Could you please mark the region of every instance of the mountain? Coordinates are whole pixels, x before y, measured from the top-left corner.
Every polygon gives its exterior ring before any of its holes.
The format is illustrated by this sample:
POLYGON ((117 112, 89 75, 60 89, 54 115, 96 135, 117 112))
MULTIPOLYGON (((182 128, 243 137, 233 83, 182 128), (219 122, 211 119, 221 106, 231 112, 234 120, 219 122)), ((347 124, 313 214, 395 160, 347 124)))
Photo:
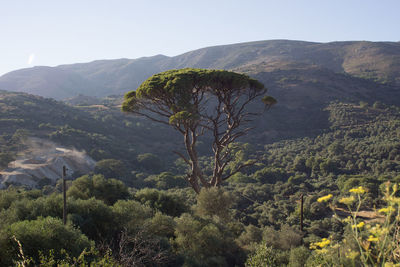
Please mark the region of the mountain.
MULTIPOLYGON (((262 72, 276 71, 281 69, 298 71, 318 68, 329 70, 334 73, 347 74, 353 77, 362 78, 372 82, 384 83, 396 86, 400 86, 400 43, 392 42, 373 42, 359 41, 322 43, 282 40, 272 40, 210 47, 197 50, 173 57, 169 57, 161 55, 136 59, 99 60, 88 63, 65 65, 54 67, 36 67, 18 70, 8 73, 0 77, 0 89, 12 91, 26 92, 56 99, 63 99, 81 94, 91 96, 104 96, 114 94, 122 94, 137 87, 147 78, 153 74, 169 69, 190 67, 205 68, 228 69, 248 73, 252 75, 262 72)), ((272 87, 266 83, 266 87, 272 87)))
MULTIPOLYGON (((370 42, 360 41, 321 43, 283 40, 271 40, 203 48, 173 57, 160 55, 135 59, 100 60, 91 62, 51 67, 37 67, 14 71, 0 77, 0 89, 29 92, 33 94, 64 100, 71 105, 85 106, 99 104, 90 111, 96 116, 109 112, 102 108, 104 103, 120 103, 119 99, 96 100, 107 95, 120 95, 139 86, 141 82, 153 74, 167 69, 189 67, 227 69, 248 74, 264 83, 269 90, 269 94, 278 99, 278 104, 257 121, 258 133, 250 137, 256 142, 269 142, 286 138, 316 135, 329 128, 329 114, 326 110, 330 102, 337 101, 352 103, 366 102, 371 105, 377 101, 390 105, 400 105, 400 43, 388 42, 370 42)), ((120 111, 112 110, 116 114, 120 111)))
POLYGON ((33 94, 57 99, 61 99, 76 95, 83 91, 88 92, 96 90, 99 91, 104 90, 101 86, 94 81, 88 79, 82 75, 74 72, 63 70, 59 68, 47 67, 42 66, 40 67, 35 67, 31 69, 24 69, 5 74, 1 77, 0 86, 1 89, 7 89, 8 91, 25 92, 33 94))
MULTIPOLYGON (((4 168, 15 159, 24 161, 28 158, 19 159, 20 152, 26 149, 24 138, 34 137, 52 141, 59 147, 84 150, 93 160, 116 159, 135 172, 143 171, 151 173, 171 169, 166 167, 175 165, 176 156, 170 152, 181 146, 181 137, 168 127, 140 118, 120 112, 121 94, 135 88, 150 75, 167 69, 191 67, 228 69, 247 74, 263 82, 269 88, 269 94, 278 99, 278 104, 257 119, 255 131, 239 141, 251 143, 260 149, 274 142, 299 138, 314 138, 319 135, 330 132, 336 121, 331 119, 333 113, 340 118, 347 103, 362 115, 374 115, 377 107, 383 114, 390 105, 400 106, 399 57, 399 43, 347 42, 337 42, 324 44, 296 41, 275 40, 205 48, 174 57, 158 56, 134 59, 105 60, 54 67, 37 67, 15 71, 0 77, 0 88, 18 92, 0 91, 0 147, 0 168, 4 168), (140 161, 140 156, 153 153, 146 158, 155 162, 147 164, 140 161), (332 111, 332 103, 344 102, 332 111), (159 166, 158 170, 146 169, 146 166, 159 166), (64 99, 63 103, 51 98, 64 99), (34 94, 23 93, 19 91, 28 91, 34 94)), ((200 141, 204 145, 199 148, 201 156, 207 155, 207 135, 200 141)), ((255 101, 253 107, 262 103, 255 101)), ((127 182, 134 184, 136 178, 127 182)), ((134 173, 128 177, 137 177, 134 173)), ((344 122, 351 120, 346 117, 344 122)))

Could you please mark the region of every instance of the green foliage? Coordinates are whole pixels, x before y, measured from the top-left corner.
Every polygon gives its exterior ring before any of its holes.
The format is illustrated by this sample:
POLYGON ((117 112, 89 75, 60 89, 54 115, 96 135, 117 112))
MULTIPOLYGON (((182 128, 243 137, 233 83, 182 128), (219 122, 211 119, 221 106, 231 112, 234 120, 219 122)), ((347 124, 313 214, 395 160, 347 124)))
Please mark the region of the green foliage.
POLYGON ((22 190, 14 187, 10 187, 6 190, 0 190, 0 211, 4 210, 9 208, 12 203, 18 200, 23 197, 22 190))
POLYGON ((287 174, 285 170, 277 168, 270 167, 266 167, 254 173, 254 178, 258 181, 262 183, 275 183, 278 181, 283 181, 287 178, 287 174))
MULTIPOLYGON (((71 257, 65 250, 61 250, 61 258, 56 258, 53 248, 47 254, 40 252, 39 253, 40 258, 39 262, 39 266, 48 267, 58 266, 62 267, 71 266, 93 266, 114 267, 114 266, 118 267, 122 266, 112 257, 110 250, 106 251, 104 255, 100 255, 99 251, 98 251, 91 246, 90 250, 86 249, 82 251, 78 257, 71 257)), ((19 261, 17 263, 18 266, 23 265, 23 262, 19 261)), ((21 247, 22 251, 23 249, 22 245, 21 247)))
MULTIPOLYGON (((325 238, 318 242, 311 243, 310 246, 314 251, 312 259, 314 264, 315 260, 328 264, 331 263, 334 265, 345 265, 351 262, 353 266, 357 265, 368 266, 393 266, 400 261, 400 257, 397 253, 399 246, 398 226, 400 210, 400 198, 396 196, 398 189, 398 183, 392 186, 390 182, 385 183, 385 191, 382 200, 385 204, 382 208, 375 212, 375 220, 366 220, 359 216, 367 189, 361 186, 349 189, 350 196, 343 197, 338 201, 347 207, 348 216, 340 221, 348 225, 347 232, 340 241, 334 242, 332 240, 325 238), (338 250, 335 254, 335 250, 340 247, 342 251, 338 250)), ((325 202, 330 200, 322 201, 318 199, 319 202, 325 202)))
POLYGON ((123 162, 119 160, 113 159, 105 159, 97 162, 95 166, 94 172, 98 174, 102 174, 105 178, 122 178, 127 175, 127 171, 125 166, 123 162))
POLYGON ((183 111, 187 112, 183 115, 192 114, 193 107, 191 102, 193 86, 203 90, 207 89, 214 90, 241 90, 246 87, 254 88, 254 90, 261 90, 265 87, 261 83, 245 75, 221 70, 191 69, 183 69, 181 70, 171 70, 156 74, 151 77, 144 82, 137 88, 136 92, 130 92, 125 95, 125 100, 122 106, 122 110, 128 112, 134 112, 139 108, 138 103, 138 99, 157 99, 161 103, 171 103, 166 105, 176 114, 183 111))
POLYGON ((173 238, 174 236, 174 232, 176 227, 176 223, 173 218, 173 217, 163 214, 159 212, 156 212, 153 217, 146 221, 146 227, 150 234, 156 235, 162 237, 173 238))
POLYGON ((253 250, 254 244, 260 243, 262 241, 263 231, 263 230, 251 224, 245 227, 245 231, 241 234, 237 240, 236 240, 239 245, 247 250, 253 250))
MULTIPOLYGON (((231 172, 238 168, 239 167, 244 163, 256 163, 256 160, 254 156, 255 152, 256 152, 254 147, 250 144, 248 143, 244 143, 234 142, 236 143, 231 143, 228 147, 232 156, 233 160, 229 163, 227 170, 227 172, 231 172)), ((247 167, 247 168, 242 170, 243 172, 248 171, 246 172, 254 171, 255 165, 247 167)))
POLYGON ((250 183, 254 183, 257 181, 251 176, 247 176, 249 175, 244 174, 241 172, 237 172, 236 174, 232 175, 229 179, 229 183, 241 183, 246 184, 250 183))
POLYGON ((291 267, 301 267, 305 266, 306 263, 308 258, 310 255, 310 250, 307 248, 303 246, 299 246, 299 247, 292 248, 290 251, 290 254, 288 266, 291 267))
POLYGON ((106 205, 103 201, 92 198, 87 200, 79 199, 71 199, 68 203, 67 210, 68 208, 68 216, 67 218, 70 223, 80 228, 82 232, 92 240, 98 241, 105 238, 110 238, 118 229, 118 225, 115 224, 114 217, 111 207, 106 205))
MULTIPOLYGON (((86 236, 91 244, 112 250, 109 258, 116 264, 122 264, 122 256, 118 254, 122 233, 129 237, 123 253, 132 252, 136 241, 145 244, 141 249, 151 247, 147 265, 157 261, 152 256, 166 253, 172 260, 169 264, 173 266, 189 265, 194 266, 231 266, 243 264, 247 252, 250 260, 257 256, 256 251, 265 249, 258 260, 262 267, 266 260, 279 266, 286 265, 290 266, 340 264, 351 267, 352 261, 345 254, 348 248, 355 252, 357 245, 352 237, 352 229, 334 215, 335 211, 342 220, 349 215, 345 210, 346 206, 338 201, 343 197, 347 197, 349 189, 362 186, 366 189, 360 209, 367 214, 373 212, 370 207, 382 208, 385 203, 381 197, 385 187, 383 181, 399 182, 400 160, 400 117, 398 108, 391 106, 382 107, 377 105, 362 109, 356 104, 331 103, 328 111, 331 116, 331 128, 318 135, 272 143, 265 141, 258 143, 254 139, 231 145, 233 160, 227 169, 226 173, 245 162, 257 158, 257 164, 244 169, 231 177, 224 183, 224 192, 202 190, 196 202, 195 193, 185 187, 186 182, 182 175, 187 172, 186 166, 168 164, 176 160, 162 151, 157 152, 156 148, 171 149, 176 145, 159 141, 165 134, 151 123, 128 117, 122 126, 130 129, 130 136, 117 133, 111 138, 100 128, 95 129, 99 136, 92 135, 94 129, 78 131, 79 123, 72 125, 68 116, 69 127, 60 126, 54 121, 39 128, 43 133, 58 132, 52 137, 67 137, 68 142, 84 142, 86 146, 92 146, 99 159, 113 158, 117 161, 99 161, 100 171, 118 172, 122 163, 126 168, 128 181, 131 177, 129 171, 134 170, 131 181, 138 188, 130 188, 132 200, 127 187, 114 179, 106 179, 100 175, 88 175, 69 182, 67 207, 69 227, 86 236), (309 250, 308 245, 320 242, 321 238, 328 238, 333 244, 340 243, 340 250, 328 247, 327 254, 318 254, 309 250), (140 164, 138 155, 150 152, 163 161, 161 170, 153 170, 151 162, 146 168, 140 164), (300 194, 304 194, 304 232, 298 231, 300 220, 300 194), (327 194, 334 195, 331 206, 316 200, 327 194), (139 135, 147 135, 156 140, 145 144, 140 142, 139 135), (117 138, 120 147, 112 148, 117 138), (154 188, 142 189, 145 185, 154 188), (341 210, 332 210, 333 205, 341 210), (348 244, 341 243, 344 238, 348 244), (260 244, 267 244, 262 249, 260 244)), ((17 244, 10 238, 10 226, 21 222, 38 221, 49 216, 58 221, 62 215, 62 197, 59 186, 46 185, 40 190, 29 190, 13 186, 0 191, 0 258, 12 264, 10 255, 19 261, 17 244)), ((1 152, 12 155, 24 146, 23 139, 37 130, 35 125, 31 127, 29 133, 16 129, 23 124, 11 125, 4 127, 4 134, 0 136, 1 152)), ((71 254, 63 254, 62 249, 43 254, 43 262, 54 262, 54 256, 71 264, 75 262, 71 254)), ((122 131, 119 122, 121 118, 109 111, 98 111, 100 120, 122 131)), ((211 175, 213 169, 209 155, 200 153, 200 166, 205 175, 211 175)), ((88 261, 100 262, 105 254, 90 255, 88 261)), ((210 141, 205 135, 197 145, 203 149, 210 141)), ((363 229, 360 236, 364 244, 370 233, 363 229)), ((359 255, 352 260, 357 264, 361 261, 359 255)), ((371 241, 370 248, 377 248, 371 241)), ((25 123, 31 120, 28 115, 25 123)), ((121 177, 126 175, 109 175, 121 177)))
MULTIPOLYGON (((240 163, 238 167, 231 169, 228 175, 225 169, 231 162, 232 158, 227 156, 235 150, 230 146, 238 137, 246 135, 250 128, 242 129, 242 126, 254 120, 255 112, 247 112, 246 106, 253 101, 263 96, 267 92, 262 83, 246 75, 223 70, 195 69, 188 68, 179 70, 171 70, 153 75, 141 84, 135 92, 129 92, 125 94, 122 106, 123 111, 133 113, 150 119, 158 123, 170 125, 184 136, 184 146, 187 153, 186 157, 181 152, 176 152, 190 168, 188 180, 196 193, 200 193, 201 187, 220 186, 223 182, 251 162, 240 163), (215 157, 213 163, 213 173, 210 178, 205 176, 201 170, 197 144, 199 137, 205 135, 206 131, 212 137, 211 149, 215 157), (213 114, 206 113, 209 109, 213 110, 213 114)), ((269 96, 269 100, 264 98, 266 105, 271 106, 273 98, 269 96)))
POLYGON ((16 222, 26 220, 34 220, 40 216, 45 217, 45 216, 60 217, 62 216, 62 196, 60 195, 53 194, 47 197, 30 196, 27 192, 20 192, 19 194, 17 190, 17 194, 14 199, 17 199, 10 203, 9 207, 0 211, 0 225, 4 226, 9 225, 16 222))
POLYGON ((122 199, 126 199, 130 197, 128 189, 122 182, 115 179, 106 179, 102 174, 92 175, 94 176, 87 175, 83 176, 73 181, 70 187, 67 192, 68 197, 73 197, 77 199, 89 199, 93 197, 97 199, 102 200, 107 204, 110 205, 114 204, 117 200, 122 199))
POLYGON ((265 243, 261 243, 258 247, 254 254, 250 255, 247 260, 245 264, 246 267, 260 267, 269 266, 274 267, 283 266, 287 264, 287 258, 285 260, 286 253, 283 253, 277 250, 267 246, 265 243))
POLYGON ((146 220, 151 218, 153 213, 152 209, 150 207, 142 205, 140 202, 133 200, 119 200, 112 206, 113 220, 115 224, 120 226, 121 229, 125 229, 129 234, 134 233, 143 226, 146 220))
POLYGON ((173 115, 169 118, 169 123, 172 125, 177 125, 187 123, 191 125, 195 123, 199 118, 200 117, 196 114, 191 113, 187 111, 180 111, 173 115))
POLYGON ((268 107, 269 107, 276 104, 277 103, 276 99, 272 98, 274 97, 268 96, 264 96, 262 99, 263 103, 268 107))
POLYGON ((168 215, 174 216, 178 216, 184 212, 188 209, 185 203, 179 196, 154 189, 145 188, 145 189, 140 190, 136 193, 134 197, 140 202, 145 205, 147 205, 154 209, 162 212, 168 215))
POLYGON ((200 220, 186 213, 176 219, 175 241, 174 242, 178 248, 179 252, 183 254, 185 258, 185 265, 194 266, 232 266, 242 263, 242 253, 228 233, 224 231, 223 226, 213 222, 200 220))
POLYGON ((139 166, 143 168, 143 169, 152 173, 155 173, 160 171, 163 167, 163 165, 161 159, 157 156, 151 153, 144 153, 146 154, 141 154, 137 156, 137 160, 139 164, 139 166))
POLYGON ((197 198, 197 203, 195 207, 196 214, 200 216, 209 217, 216 217, 224 221, 228 221, 231 217, 231 211, 230 209, 233 204, 233 197, 229 192, 225 191, 221 188, 217 187, 218 188, 212 187, 214 188, 203 188, 197 198))
POLYGON ((181 188, 187 186, 187 181, 181 176, 174 175, 172 172, 163 172, 157 175, 152 175, 143 180, 151 187, 154 187, 161 190, 165 190, 173 188, 181 188))
POLYGON ((302 241, 303 235, 300 231, 293 228, 287 225, 282 225, 280 230, 278 231, 270 227, 266 228, 263 233, 263 239, 267 246, 282 250, 289 250, 300 245, 302 241))
POLYGON ((63 255, 59 253, 64 248, 70 256, 77 257, 85 249, 95 245, 90 240, 77 229, 73 228, 71 225, 65 226, 63 225, 61 220, 50 217, 39 217, 38 219, 29 221, 27 220, 14 223, 10 225, 6 233, 2 237, 2 247, 0 251, 14 251, 6 257, 1 257, 2 264, 10 263, 11 259, 18 260, 18 251, 17 244, 13 244, 13 241, 5 241, 11 239, 12 236, 15 236, 17 240, 21 242, 25 256, 29 258, 31 257, 35 263, 39 263, 39 251, 46 254, 50 252, 50 250, 54 250, 54 259, 60 259, 63 255), (8 247, 12 244, 12 248, 8 247))

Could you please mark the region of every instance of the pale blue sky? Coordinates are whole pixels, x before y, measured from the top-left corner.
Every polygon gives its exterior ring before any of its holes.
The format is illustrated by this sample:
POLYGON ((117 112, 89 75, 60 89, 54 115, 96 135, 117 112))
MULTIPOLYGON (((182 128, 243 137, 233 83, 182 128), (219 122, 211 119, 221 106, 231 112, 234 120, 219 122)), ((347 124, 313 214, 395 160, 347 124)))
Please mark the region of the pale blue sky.
POLYGON ((145 1, 125 0, 1 0, 0 4, 0 75, 12 70, 40 65, 52 66, 80 62, 86 62, 98 59, 131 58, 161 54, 172 56, 203 47, 243 42, 274 39, 286 39, 322 42, 352 40, 389 41, 400 41, 400 0, 246 0, 149 0, 145 1))

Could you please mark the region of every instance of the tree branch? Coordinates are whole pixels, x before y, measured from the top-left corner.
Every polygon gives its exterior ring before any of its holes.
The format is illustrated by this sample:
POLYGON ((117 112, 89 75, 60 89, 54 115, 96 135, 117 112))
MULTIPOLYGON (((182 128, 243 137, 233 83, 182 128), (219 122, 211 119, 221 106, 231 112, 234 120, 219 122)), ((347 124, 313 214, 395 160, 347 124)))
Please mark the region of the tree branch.
POLYGON ((228 175, 222 178, 223 181, 226 180, 232 176, 237 173, 244 168, 250 166, 254 165, 256 162, 256 160, 254 160, 254 161, 243 164, 238 167, 228 175))

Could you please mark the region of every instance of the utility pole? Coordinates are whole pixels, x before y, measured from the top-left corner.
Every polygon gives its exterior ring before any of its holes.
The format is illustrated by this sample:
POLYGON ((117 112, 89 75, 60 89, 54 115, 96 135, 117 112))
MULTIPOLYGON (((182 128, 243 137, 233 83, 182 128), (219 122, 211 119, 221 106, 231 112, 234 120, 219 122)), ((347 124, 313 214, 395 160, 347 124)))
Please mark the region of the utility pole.
POLYGON ((63 184, 63 224, 66 225, 67 210, 66 193, 66 166, 63 166, 62 176, 63 184))
POLYGON ((303 231, 303 201, 304 203, 303 198, 303 194, 301 194, 301 198, 300 211, 300 230, 303 231))

